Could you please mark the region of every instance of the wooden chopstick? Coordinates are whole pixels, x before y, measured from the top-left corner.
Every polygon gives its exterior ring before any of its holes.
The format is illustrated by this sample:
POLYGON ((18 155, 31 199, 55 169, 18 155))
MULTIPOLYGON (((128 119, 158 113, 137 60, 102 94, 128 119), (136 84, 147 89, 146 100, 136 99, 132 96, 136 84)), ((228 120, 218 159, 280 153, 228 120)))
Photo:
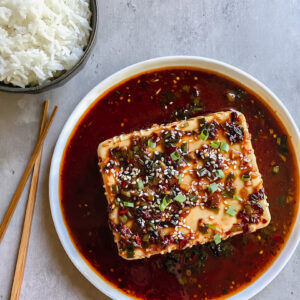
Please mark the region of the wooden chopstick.
MULTIPOLYGON (((20 242, 19 249, 13 282, 12 286, 10 299, 15 300, 19 299, 23 278, 25 267, 28 247, 31 229, 33 215, 36 197, 37 185, 38 183, 40 166, 42 151, 42 146, 38 153, 36 161, 34 165, 33 173, 31 183, 25 215, 24 220, 23 228, 20 242)), ((49 101, 46 99, 43 115, 40 132, 40 136, 42 134, 45 126, 48 112, 49 101)))
POLYGON ((22 177, 15 193, 11 201, 4 217, 0 226, 0 243, 1 243, 11 218, 14 212, 25 185, 30 174, 33 168, 40 150, 46 137, 53 120, 57 110, 57 106, 56 105, 43 132, 40 136, 37 143, 33 153, 28 163, 24 173, 22 177))

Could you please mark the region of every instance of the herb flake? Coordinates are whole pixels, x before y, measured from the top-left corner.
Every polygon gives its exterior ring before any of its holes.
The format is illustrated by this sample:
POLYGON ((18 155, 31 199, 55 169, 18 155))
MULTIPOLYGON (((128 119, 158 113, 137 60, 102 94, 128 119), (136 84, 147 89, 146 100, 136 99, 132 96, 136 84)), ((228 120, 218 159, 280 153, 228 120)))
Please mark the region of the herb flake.
POLYGON ((173 199, 176 201, 180 203, 182 203, 186 200, 186 196, 180 193, 173 199))
POLYGON ((215 244, 217 245, 221 243, 221 238, 219 234, 217 234, 219 233, 215 234, 213 238, 214 238, 215 244))
POLYGON ((237 213, 237 211, 230 205, 229 204, 227 211, 226 209, 226 214, 230 215, 231 216, 235 216, 237 213))
POLYGON ((208 186, 208 189, 211 194, 212 193, 213 193, 218 190, 218 186, 215 182, 211 184, 208 186))

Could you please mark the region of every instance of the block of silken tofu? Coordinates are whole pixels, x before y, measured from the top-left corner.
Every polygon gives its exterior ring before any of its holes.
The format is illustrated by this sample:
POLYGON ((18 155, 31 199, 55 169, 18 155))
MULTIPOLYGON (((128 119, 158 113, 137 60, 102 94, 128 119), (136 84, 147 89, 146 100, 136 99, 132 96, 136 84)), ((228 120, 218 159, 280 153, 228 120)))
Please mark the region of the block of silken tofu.
POLYGON ((111 138, 101 143, 98 148, 98 158, 107 198, 110 226, 119 251, 119 255, 126 259, 138 259, 182 249, 211 241, 217 244, 231 236, 255 231, 268 225, 271 219, 268 202, 264 191, 262 178, 258 168, 246 120, 242 113, 232 110, 193 118, 164 125, 154 125, 148 129, 111 138))

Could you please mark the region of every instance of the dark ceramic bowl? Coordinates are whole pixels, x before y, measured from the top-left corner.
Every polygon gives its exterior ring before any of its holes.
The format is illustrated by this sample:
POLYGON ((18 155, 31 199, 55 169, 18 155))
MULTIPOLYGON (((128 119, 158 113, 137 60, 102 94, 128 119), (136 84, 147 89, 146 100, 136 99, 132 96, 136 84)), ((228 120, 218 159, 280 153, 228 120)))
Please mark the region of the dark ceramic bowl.
POLYGON ((53 88, 59 87, 63 85, 83 68, 89 56, 94 45, 98 23, 97 0, 90 0, 90 9, 92 13, 90 24, 92 29, 90 35, 88 43, 84 50, 84 54, 80 59, 70 70, 66 71, 56 78, 42 85, 35 86, 22 88, 23 87, 17 87, 10 84, 5 84, 2 82, 0 82, 0 91, 8 92, 13 93, 22 93, 35 94, 44 92, 53 88))

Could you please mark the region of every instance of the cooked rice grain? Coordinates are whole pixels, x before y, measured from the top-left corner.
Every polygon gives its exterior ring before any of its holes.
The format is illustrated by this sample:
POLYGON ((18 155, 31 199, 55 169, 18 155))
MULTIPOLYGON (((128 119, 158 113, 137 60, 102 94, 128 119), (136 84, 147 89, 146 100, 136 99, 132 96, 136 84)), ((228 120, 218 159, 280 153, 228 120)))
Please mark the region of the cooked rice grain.
POLYGON ((68 70, 74 66, 84 53, 83 49, 87 45, 91 29, 90 25, 91 12, 89 8, 89 0, 0 0, 0 81, 22 87, 29 85, 40 85, 48 81, 64 70, 68 70))

